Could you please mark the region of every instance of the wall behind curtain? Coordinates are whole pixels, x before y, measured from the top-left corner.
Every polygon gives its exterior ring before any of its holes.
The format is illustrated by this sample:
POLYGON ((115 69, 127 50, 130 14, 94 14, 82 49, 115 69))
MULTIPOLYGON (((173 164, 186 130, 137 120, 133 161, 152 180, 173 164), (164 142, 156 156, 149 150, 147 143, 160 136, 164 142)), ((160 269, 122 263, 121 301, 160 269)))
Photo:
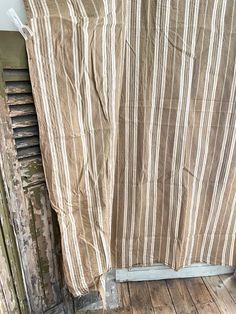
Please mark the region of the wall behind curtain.
POLYGON ((19 17, 24 24, 26 21, 26 14, 25 12, 23 0, 1 0, 0 6, 1 4, 0 19, 0 30, 13 31, 17 31, 17 29, 7 14, 7 11, 11 8, 13 8, 16 12, 19 17))
POLYGON ((104 285, 103 274, 111 267, 128 267, 134 265, 150 265, 157 262, 165 263, 176 269, 194 262, 203 262, 226 265, 236 265, 236 157, 235 153, 236 131, 236 107, 235 100, 236 78, 236 31, 235 0, 146 1, 142 0, 123 1, 119 0, 103 1, 67 0, 43 1, 25 0, 28 20, 34 35, 27 40, 30 70, 39 122, 41 147, 51 203, 57 213, 61 231, 65 274, 68 287, 75 296, 87 292, 90 288, 104 285))

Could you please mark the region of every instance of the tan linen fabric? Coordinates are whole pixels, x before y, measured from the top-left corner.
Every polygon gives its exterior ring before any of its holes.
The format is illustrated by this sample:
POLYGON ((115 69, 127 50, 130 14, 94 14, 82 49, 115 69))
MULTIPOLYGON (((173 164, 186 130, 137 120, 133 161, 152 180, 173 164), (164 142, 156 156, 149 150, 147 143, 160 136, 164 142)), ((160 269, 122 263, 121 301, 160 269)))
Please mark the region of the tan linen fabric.
POLYGON ((46 178, 51 202, 58 215, 61 232, 65 275, 68 286, 74 295, 84 293, 97 284, 99 277, 111 267, 128 267, 134 265, 150 265, 157 262, 165 263, 176 269, 194 262, 203 262, 226 265, 236 265, 236 111, 235 95, 236 85, 236 3, 232 0, 155 0, 25 0, 29 24, 34 34, 27 41, 30 70, 39 123, 41 147, 46 178))

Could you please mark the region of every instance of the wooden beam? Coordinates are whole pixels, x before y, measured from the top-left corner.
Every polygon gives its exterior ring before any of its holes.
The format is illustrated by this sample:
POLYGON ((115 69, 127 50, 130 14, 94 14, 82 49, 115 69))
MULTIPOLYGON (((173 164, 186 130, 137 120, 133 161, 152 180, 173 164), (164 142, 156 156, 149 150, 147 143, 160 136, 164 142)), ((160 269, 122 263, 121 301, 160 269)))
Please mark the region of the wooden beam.
POLYGON ((210 265, 201 263, 197 263, 190 266, 187 266, 177 271, 163 264, 158 264, 153 266, 147 267, 134 267, 127 269, 116 269, 116 281, 120 282, 133 281, 143 281, 158 280, 171 279, 210 276, 226 274, 232 274, 235 270, 233 267, 216 265, 210 265))

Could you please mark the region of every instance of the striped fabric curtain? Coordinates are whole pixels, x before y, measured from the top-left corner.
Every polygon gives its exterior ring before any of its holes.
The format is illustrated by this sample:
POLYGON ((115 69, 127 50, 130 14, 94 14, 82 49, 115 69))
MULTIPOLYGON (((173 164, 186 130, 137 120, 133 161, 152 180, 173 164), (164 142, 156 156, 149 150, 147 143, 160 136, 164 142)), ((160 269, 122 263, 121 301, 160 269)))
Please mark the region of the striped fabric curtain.
POLYGON ((44 169, 51 203, 58 216, 61 233, 65 279, 70 290, 74 295, 80 295, 104 283, 101 275, 111 268, 129 267, 133 265, 150 265, 159 262, 169 265, 175 269, 196 262, 236 266, 236 75, 236 2, 232 0, 84 0, 25 0, 29 26, 34 34, 27 41, 27 45, 31 78, 38 117, 44 169))

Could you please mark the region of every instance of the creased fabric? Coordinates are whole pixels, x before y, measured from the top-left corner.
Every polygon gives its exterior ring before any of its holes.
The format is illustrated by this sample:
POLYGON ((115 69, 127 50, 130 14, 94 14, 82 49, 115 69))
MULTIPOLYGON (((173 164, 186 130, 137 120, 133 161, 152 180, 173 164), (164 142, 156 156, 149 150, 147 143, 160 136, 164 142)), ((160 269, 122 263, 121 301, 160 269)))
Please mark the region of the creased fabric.
POLYGON ((75 295, 82 294, 97 286, 100 276, 112 267, 129 267, 135 265, 151 265, 157 262, 165 263, 176 269, 195 262, 205 262, 213 264, 236 265, 236 104, 235 100, 236 80, 236 3, 232 0, 192 0, 180 1, 128 0, 25 0, 29 25, 34 35, 27 40, 30 71, 39 124, 41 148, 46 179, 51 203, 57 213, 61 232, 65 278, 70 291, 75 295))

